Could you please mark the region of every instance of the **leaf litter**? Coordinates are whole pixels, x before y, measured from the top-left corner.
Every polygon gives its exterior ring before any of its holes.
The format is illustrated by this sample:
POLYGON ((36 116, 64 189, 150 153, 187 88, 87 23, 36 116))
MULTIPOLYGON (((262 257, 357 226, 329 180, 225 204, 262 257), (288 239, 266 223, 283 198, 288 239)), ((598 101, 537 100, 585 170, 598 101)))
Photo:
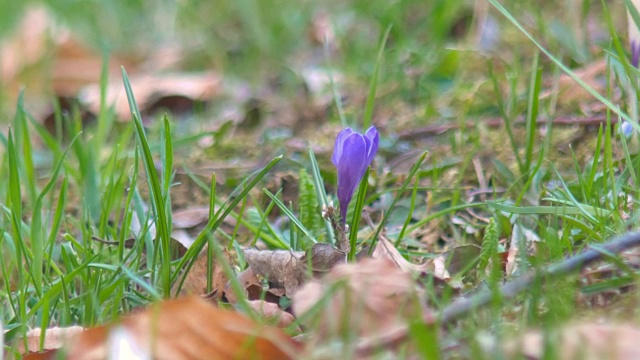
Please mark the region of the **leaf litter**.
POLYGON ((359 339, 374 339, 385 335, 389 331, 405 325, 408 318, 421 314, 430 314, 430 310, 423 307, 425 303, 423 290, 419 288, 411 275, 403 271, 390 261, 382 259, 366 259, 358 263, 337 265, 323 279, 314 279, 303 286, 293 297, 293 311, 312 332, 310 342, 316 345, 328 344, 346 334, 351 334, 359 339), (322 303, 324 305, 318 310, 317 305, 322 303))
MULTIPOLYGON (((402 315, 416 305, 405 300, 417 298, 418 307, 426 322, 433 321, 429 318, 430 310, 424 307, 424 295, 416 279, 427 274, 460 289, 462 285, 453 283, 455 277, 477 254, 478 247, 473 245, 459 246, 419 264, 410 263, 387 238, 381 236, 370 260, 366 258, 355 264, 344 264, 344 254, 327 244, 318 244, 306 252, 245 249, 244 254, 249 264, 248 268, 237 275, 252 309, 280 326, 288 326, 297 320, 286 310, 287 305, 278 306, 283 298, 292 297, 296 315, 311 313, 314 306, 326 302, 337 304, 332 313, 325 316, 309 315, 320 327, 308 326, 311 342, 333 334, 323 328, 331 329, 342 326, 339 320, 355 324, 354 331, 363 331, 362 340, 373 341, 386 335, 375 330, 400 328, 402 321, 390 315, 402 315), (370 328, 357 325, 361 321, 368 324, 381 324, 370 328), (406 291, 410 286, 417 294, 406 291)), ((267 114, 267 118, 278 118, 289 127, 300 130, 309 127, 309 120, 326 119, 325 111, 332 99, 327 94, 327 74, 312 67, 299 70, 307 90, 296 101, 298 107, 306 109, 310 99, 317 108, 317 113, 306 114, 298 108, 291 109, 279 104, 279 109, 267 114)), ((209 263, 204 250, 198 257, 185 282, 182 292, 205 296, 218 302, 239 303, 219 265, 209 263), (212 289, 206 289, 209 269, 213 269, 212 289)), ((143 110, 153 111, 160 107, 172 107, 171 100, 179 104, 181 100, 206 102, 218 94, 214 85, 218 80, 210 81, 198 88, 205 92, 145 89, 145 81, 139 82, 132 76, 132 81, 143 110)), ((208 208, 187 208, 174 211, 174 236, 186 249, 193 241, 188 232, 202 225, 208 215, 208 208)), ((121 347, 107 346, 107 353, 115 351, 129 351, 143 358, 150 357, 137 342, 139 333, 122 325, 115 325, 109 332, 108 341, 121 347)), ((251 127, 255 119, 260 126, 271 124, 263 118, 266 109, 278 101, 267 101, 259 94, 252 99, 259 99, 254 105, 242 107, 237 127, 251 127)), ((329 19, 320 14, 314 18, 309 36, 320 46, 327 38, 332 49, 335 35, 329 25, 329 19)), ((518 271, 519 242, 513 240, 517 235, 512 234, 510 250, 506 257, 506 276, 518 271)), ((581 76, 594 87, 602 89, 602 62, 585 68, 581 76)), ((81 91, 81 105, 96 112, 95 83, 81 91)), ((576 99, 573 84, 562 74, 559 85, 565 92, 567 101, 582 101, 586 94, 580 93, 576 99)), ((480 230, 461 216, 453 216, 450 222, 461 226, 469 235, 478 236, 480 230)), ((599 329, 596 324, 585 324, 581 326, 607 338, 609 332, 618 333, 615 329, 599 329)), ((109 101, 122 118, 129 117, 128 110, 110 96, 109 101)), ((534 344, 533 348, 541 348, 537 334, 524 336, 525 342, 534 344)), ((151 76, 147 83, 162 82, 160 78, 151 76)), ((564 331, 582 332, 581 328, 569 327, 564 331)), ((620 331, 620 338, 627 333, 637 336, 633 331, 620 331)), ((434 239, 443 236, 434 230, 434 239)), ((310 144, 304 143, 298 150, 305 149, 310 144)), ((531 357, 540 356, 531 351, 531 357)), ((214 141, 209 146, 220 145, 214 141)), ((587 275, 595 277, 596 272, 587 275)), ((66 90, 59 93, 75 92, 66 90)), ((78 88, 76 84, 68 88, 78 88)))
POLYGON ((301 346, 278 329, 257 324, 242 314, 218 309, 200 298, 191 296, 150 305, 147 309, 125 317, 114 323, 87 329, 81 332, 68 341, 56 352, 47 353, 49 359, 55 359, 58 351, 68 359, 108 359, 110 353, 122 354, 125 350, 136 354, 136 359, 173 359, 177 360, 188 359, 242 359, 246 358, 261 359, 294 359, 301 346))

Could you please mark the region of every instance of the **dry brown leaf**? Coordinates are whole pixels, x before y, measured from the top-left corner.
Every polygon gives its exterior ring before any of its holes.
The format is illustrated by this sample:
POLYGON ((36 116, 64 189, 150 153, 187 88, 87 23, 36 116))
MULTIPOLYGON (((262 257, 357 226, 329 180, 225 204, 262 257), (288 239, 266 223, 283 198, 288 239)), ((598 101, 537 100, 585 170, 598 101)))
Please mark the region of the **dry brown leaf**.
MULTIPOLYGON (((299 345, 277 328, 267 327, 258 324, 238 313, 218 309, 198 297, 187 297, 180 299, 160 302, 139 313, 123 318, 118 325, 97 327, 86 330, 69 343, 66 354, 69 360, 84 359, 82 360, 107 359, 114 346, 125 346, 130 349, 135 349, 141 358, 152 358, 156 360, 192 360, 261 359, 293 359, 299 351, 299 345)), ((54 353, 49 359, 55 359, 54 353)))
POLYGON ((511 276, 517 269, 517 256, 519 252, 519 244, 518 231, 513 231, 509 247, 506 258, 505 273, 507 276, 511 276))
POLYGON ((306 268, 300 260, 305 254, 301 252, 297 252, 281 250, 272 251, 260 250, 253 248, 248 248, 243 251, 247 262, 255 274, 265 277, 277 287, 283 287, 287 295, 290 296, 294 293, 298 287, 304 283, 307 277, 307 273, 306 268))
MULTIPOLYGON (((13 32, 5 39, 0 47, 0 81, 5 92, 10 95, 10 99, 16 97, 21 87, 26 86, 29 90, 31 98, 47 93, 52 89, 55 95, 59 97, 74 97, 82 86, 99 82, 102 69, 103 59, 102 54, 82 44, 71 31, 59 23, 51 13, 44 7, 30 4, 13 32), (43 77, 51 82, 42 82, 43 77)), ((113 76, 118 76, 121 65, 125 65, 131 71, 135 66, 134 62, 112 55, 108 72, 113 76)), ((46 118, 50 110, 36 109, 39 118, 46 118)))
POLYGON ((619 360, 640 359, 640 348, 637 343, 640 338, 640 326, 628 324, 610 324, 582 323, 567 326, 557 330, 555 334, 544 334, 539 331, 532 331, 525 333, 521 339, 511 341, 504 345, 504 351, 508 358, 519 358, 523 356, 528 359, 544 359, 545 338, 554 340, 553 346, 559 359, 569 359, 596 360, 600 359, 619 360))
MULTIPOLYGON (((187 275, 181 290, 181 294, 191 294, 202 295, 207 294, 207 290, 208 258, 206 248, 199 255, 191 269, 187 275)), ((223 292, 228 279, 221 265, 215 263, 211 265, 212 277, 212 284, 211 293, 216 292, 217 296, 214 296, 219 299, 223 292)), ((229 255, 225 250, 224 255, 225 261, 229 261, 229 255)), ((174 294, 178 284, 178 283, 176 282, 173 287, 174 294)))
POLYGON ((244 250, 244 254, 248 264, 256 275, 262 276, 269 280, 277 288, 284 288, 286 295, 290 297, 309 278, 310 274, 319 275, 324 274, 336 265, 342 263, 346 260, 346 254, 336 249, 330 244, 317 243, 305 253, 280 250, 272 251, 249 248, 244 250))
MULTIPOLYGON (((55 327, 46 329, 45 333, 43 350, 49 350, 61 348, 64 342, 76 336, 84 330, 81 326, 72 326, 70 327, 55 327)), ((25 349, 25 342, 21 339, 17 340, 16 345, 16 349, 19 353, 24 354, 28 352, 37 352, 40 348, 40 340, 42 332, 40 328, 29 330, 26 334, 27 346, 25 349)))
POLYGON ((442 254, 438 256, 433 260, 433 273, 434 277, 444 280, 449 280, 451 277, 449 272, 446 267, 446 255, 442 254))
MULTIPOLYGON (((279 304, 280 300, 285 294, 285 290, 281 288, 274 288, 264 289, 258 277, 254 274, 252 269, 249 267, 237 275, 237 279, 243 290, 243 297, 250 301, 257 300, 263 300, 275 304, 279 304)), ((232 288, 230 280, 224 288, 224 298, 231 304, 237 304, 238 300, 237 292, 232 288)))
POLYGON ((408 261, 402 256, 391 242, 385 236, 380 236, 372 255, 373 258, 380 259, 387 259, 394 263, 398 268, 404 272, 413 272, 418 273, 427 272, 431 265, 427 263, 422 265, 413 264, 408 261))
POLYGON ((8 91, 13 97, 17 96, 20 85, 20 75, 23 70, 41 60, 46 54, 48 50, 47 44, 52 26, 52 18, 50 13, 42 6, 30 6, 25 12, 14 31, 5 39, 0 47, 0 77, 4 91, 8 91))
POLYGON ((333 247, 331 244, 321 243, 315 243, 313 247, 306 252, 304 256, 300 258, 300 261, 306 269, 310 267, 314 275, 321 275, 327 272, 335 266, 346 261, 346 254, 333 247))
MULTIPOLYGON (((262 289, 262 287, 259 280, 256 276, 251 267, 249 267, 241 272, 236 276, 237 280, 245 291, 245 295, 248 297, 248 289, 254 286, 256 286, 262 289)), ((238 296, 228 281, 224 288, 224 295, 228 302, 232 304, 236 304, 238 300, 238 296)))
POLYGON ((177 252, 177 256, 182 257, 195 241, 195 238, 189 234, 189 232, 183 229, 173 229, 171 235, 172 244, 172 248, 177 252))
MULTIPOLYGON (((84 45, 69 31, 66 31, 58 35, 55 44, 55 52, 51 72, 51 76, 52 86, 55 94, 60 97, 75 97, 83 86, 99 83, 103 65, 103 56, 98 52, 84 45)), ((125 66, 129 72, 133 72, 135 68, 135 63, 113 55, 112 54, 109 63, 108 74, 112 77, 120 76, 121 72, 120 67, 125 66)), ((97 111, 92 111, 95 114, 99 113, 99 107, 97 111)))
POLYGON ((408 316, 414 316, 422 310, 418 307, 422 296, 410 274, 404 272, 395 264, 387 260, 377 259, 367 259, 355 264, 344 264, 336 266, 323 279, 310 281, 294 295, 292 305, 295 314, 301 315, 311 309, 328 295, 332 293, 326 305, 306 322, 315 332, 315 337, 319 342, 349 331, 362 338, 368 338, 382 336, 390 329, 404 325, 408 316), (328 291, 333 288, 333 292, 328 291))
POLYGON ((193 208, 189 208, 177 210, 172 212, 172 220, 174 229, 188 229, 206 223, 209 219, 209 207, 197 207, 193 208))
MULTIPOLYGON (((602 92, 606 86, 605 76, 604 76, 607 66, 607 61, 603 59, 589 64, 582 68, 574 71, 576 75, 593 89, 598 92, 602 92)), ((559 77, 558 83, 559 101, 566 103, 592 100, 593 96, 587 92, 584 88, 575 82, 572 78, 565 74, 559 77)), ((545 98, 551 95, 554 89, 541 92, 540 98, 545 98)), ((551 79, 545 82, 550 86, 553 82, 551 79)))
MULTIPOLYGON (((131 86, 141 111, 146 111, 168 98, 179 101, 179 107, 183 106, 183 100, 191 104, 196 101, 207 101, 220 92, 221 78, 216 72, 202 72, 200 73, 180 73, 148 74, 133 76, 129 78, 131 86)), ((131 117, 127 98, 121 80, 114 78, 109 84, 107 91, 107 104, 114 106, 115 112, 121 120, 127 120, 131 117)), ((80 99, 87 108, 95 112, 99 111, 100 103, 100 86, 96 84, 81 89, 80 99)))
POLYGON ((288 326, 294 322, 294 317, 289 313, 284 311, 276 304, 263 300, 254 300, 252 301, 248 301, 249 306, 255 310, 259 314, 263 317, 268 318, 269 322, 280 328, 284 328, 288 326))

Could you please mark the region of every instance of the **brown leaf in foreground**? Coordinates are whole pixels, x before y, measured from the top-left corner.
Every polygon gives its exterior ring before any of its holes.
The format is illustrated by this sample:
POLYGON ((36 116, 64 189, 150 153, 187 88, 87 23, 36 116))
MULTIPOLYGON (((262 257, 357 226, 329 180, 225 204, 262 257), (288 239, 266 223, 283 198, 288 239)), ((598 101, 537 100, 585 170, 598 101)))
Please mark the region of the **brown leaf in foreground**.
MULTIPOLYGON (((60 349, 65 341, 67 341, 85 330, 79 326, 72 326, 70 327, 55 327, 46 329, 44 336, 43 350, 60 349)), ((28 331, 26 334, 27 345, 26 349, 23 339, 17 340, 16 347, 17 351, 22 354, 29 352, 39 351, 40 347, 40 340, 42 331, 39 327, 28 331)))
POLYGON ((637 343, 640 338, 640 327, 629 324, 606 324, 584 323, 567 326, 559 330, 554 334, 550 333, 544 334, 539 331, 527 332, 521 339, 512 341, 504 345, 504 351, 508 358, 544 359, 545 349, 545 337, 553 341, 552 345, 558 359, 571 359, 594 360, 598 359, 619 360, 640 359, 640 348, 637 343))
POLYGON ((344 264, 336 266, 322 280, 313 280, 297 291, 293 298, 293 310, 299 316, 311 309, 320 301, 329 296, 328 303, 305 324, 316 331, 316 339, 321 341, 350 331, 360 337, 378 337, 391 329, 404 324, 408 316, 419 316, 423 313, 419 307, 421 295, 410 275, 405 273, 390 261, 377 259, 367 259, 355 264, 344 264))
POLYGON ((271 320, 273 324, 280 328, 284 328, 288 326, 293 323, 295 319, 291 314, 284 311, 276 304, 262 300, 254 300, 252 301, 248 301, 249 306, 262 316, 271 320))
MULTIPOLYGON (((160 302, 137 314, 126 317, 117 325, 102 326, 85 330, 69 344, 66 358, 71 360, 80 359, 107 359, 109 354, 113 353, 115 346, 133 349, 144 358, 181 360, 214 359, 293 359, 300 346, 278 329, 260 325, 238 313, 218 309, 197 297, 188 297, 180 299, 160 302)), ((54 359, 56 355, 52 353, 50 358, 54 359)))

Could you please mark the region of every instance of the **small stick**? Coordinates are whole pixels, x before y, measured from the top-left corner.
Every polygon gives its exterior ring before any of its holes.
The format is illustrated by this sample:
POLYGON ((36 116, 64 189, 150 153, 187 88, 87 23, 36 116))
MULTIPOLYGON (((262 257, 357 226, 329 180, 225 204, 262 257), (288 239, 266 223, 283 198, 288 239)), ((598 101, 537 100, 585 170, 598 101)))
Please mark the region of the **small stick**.
MULTIPOLYGON (((568 274, 581 269, 603 258, 603 251, 613 254, 616 254, 636 246, 640 245, 640 232, 626 234, 609 241, 597 249, 587 249, 580 254, 573 257, 568 258, 561 262, 550 266, 545 270, 540 271, 539 273, 531 272, 501 286, 499 292, 503 298, 512 298, 530 286, 538 277, 549 278, 553 278, 568 274)), ((462 315, 481 306, 488 304, 492 298, 491 291, 487 291, 468 298, 459 298, 443 310, 440 322, 445 323, 457 318, 462 315)))
MULTIPOLYGON (((530 287, 535 280, 540 278, 545 279, 555 278, 569 274, 602 259, 604 253, 617 254, 634 247, 640 245, 640 232, 634 232, 617 237, 604 244, 599 244, 598 249, 588 249, 577 255, 566 259, 543 270, 526 274, 512 281, 503 284, 499 289, 502 298, 512 298, 524 290, 530 287)), ((439 317, 440 324, 445 324, 487 304, 491 302, 493 296, 491 291, 484 291, 468 298, 463 297, 456 300, 451 304, 444 308, 439 317)), ((402 327, 394 330, 374 340, 366 340, 357 345, 357 353, 362 356, 370 354, 376 350, 399 343, 408 337, 408 327, 402 327)), ((425 321, 433 322, 434 315, 425 314, 425 321)))
MULTIPOLYGON (((406 140, 411 140, 429 136, 438 135, 447 131, 462 128, 467 129, 482 124, 490 128, 495 128, 503 126, 504 122, 502 118, 491 118, 487 119, 482 119, 476 122, 467 122, 462 124, 454 123, 429 125, 424 127, 403 131, 398 134, 399 139, 406 140)), ((593 125, 606 124, 607 119, 605 115, 595 115, 588 117, 558 117, 551 120, 554 125, 593 125)), ((513 122, 514 125, 522 125, 526 123, 522 117, 513 122)), ((615 116, 610 118, 611 124, 616 124, 618 120, 615 116)), ((539 124, 543 125, 547 122, 540 118, 539 124)))

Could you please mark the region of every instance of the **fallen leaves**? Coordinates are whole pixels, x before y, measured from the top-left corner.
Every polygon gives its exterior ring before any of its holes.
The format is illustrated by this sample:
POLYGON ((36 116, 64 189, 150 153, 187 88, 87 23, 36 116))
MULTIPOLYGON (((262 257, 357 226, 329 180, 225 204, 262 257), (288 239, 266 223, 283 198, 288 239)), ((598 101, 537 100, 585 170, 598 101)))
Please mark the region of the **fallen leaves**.
MULTIPOLYGON (((218 309, 198 297, 187 297, 182 299, 166 301, 151 305, 146 310, 123 318, 121 322, 89 329, 80 333, 71 340, 66 342, 66 347, 60 350, 66 355, 66 359, 108 359, 110 354, 135 354, 135 359, 221 359, 294 359, 301 346, 276 328, 263 326, 238 313, 218 309)), ((56 358, 56 352, 50 352, 48 358, 52 359, 56 358)))
POLYGON ((546 334, 538 330, 526 332, 521 338, 507 342, 497 351, 503 351, 507 358, 512 359, 518 358, 537 359, 545 359, 545 346, 553 347, 557 358, 562 359, 571 359, 594 360, 598 359, 623 360, 636 359, 640 358, 640 348, 637 343, 640 338, 640 327, 631 324, 595 323, 579 323, 557 329, 545 330, 546 334))
POLYGON ((415 316, 416 312, 421 312, 422 294, 410 275, 404 272, 390 261, 378 259, 366 259, 356 264, 344 264, 336 266, 323 279, 310 281, 293 296, 293 309, 295 314, 299 316, 303 315, 305 325, 312 329, 317 341, 326 341, 336 336, 347 333, 353 334, 361 338, 369 338, 382 336, 389 330, 403 325, 408 317, 415 316), (327 302, 317 312, 314 308, 319 302, 327 302))
POLYGON ((391 242, 384 236, 380 236, 375 248, 372 254, 372 257, 378 259, 387 259, 393 262, 398 268, 404 272, 414 272, 419 273, 423 272, 427 270, 429 266, 428 264, 422 265, 416 265, 409 262, 402 256, 391 242))
MULTIPOLYGON (((50 328, 45 330, 44 339, 42 350, 49 350, 61 348, 65 341, 69 341, 85 330, 79 326, 72 326, 63 328, 57 327, 50 328)), ((20 353, 35 352, 39 351, 42 334, 42 329, 38 328, 27 331, 26 336, 26 347, 24 341, 19 341, 16 346, 16 350, 20 353)))
MULTIPOLYGON (((220 298, 227 282, 228 278, 223 269, 221 264, 215 263, 209 264, 209 258, 207 252, 203 251, 198 256, 194 264, 187 275, 181 290, 181 294, 188 294, 203 295, 207 293, 213 294, 208 298, 220 298), (211 273, 211 288, 208 292, 208 285, 209 273, 211 273)), ((173 293, 175 293, 178 283, 177 281, 174 285, 173 293)), ((228 254, 224 252, 225 259, 228 260, 228 254)))
POLYGON ((254 248, 249 248, 244 250, 244 255, 250 267, 256 275, 262 276, 266 278, 277 287, 284 288, 286 296, 292 296, 300 286, 308 279, 311 274, 319 275, 325 273, 336 265, 346 260, 346 255, 329 244, 317 243, 307 253, 299 252, 279 250, 273 251, 261 251, 254 248))
MULTIPOLYGON (((195 73, 153 73, 130 76, 131 87, 134 91, 138 105, 143 112, 151 113, 161 108, 168 108, 179 111, 187 111, 192 109, 195 102, 205 102, 209 100, 220 91, 221 77, 213 72, 199 72, 195 73)), ((114 79, 106 89, 106 100, 108 105, 113 105, 115 112, 120 120, 128 120, 131 116, 127 98, 121 81, 114 79)), ((97 83, 82 89, 79 96, 80 100, 87 108, 95 113, 99 113, 101 96, 100 87, 97 83)))
POLYGON ((296 290, 307 278, 306 271, 300 259, 305 255, 301 252, 297 252, 281 250, 271 251, 262 251, 252 248, 244 249, 244 255, 249 265, 255 274, 265 277, 277 287, 283 287, 288 295, 292 295, 296 290))

